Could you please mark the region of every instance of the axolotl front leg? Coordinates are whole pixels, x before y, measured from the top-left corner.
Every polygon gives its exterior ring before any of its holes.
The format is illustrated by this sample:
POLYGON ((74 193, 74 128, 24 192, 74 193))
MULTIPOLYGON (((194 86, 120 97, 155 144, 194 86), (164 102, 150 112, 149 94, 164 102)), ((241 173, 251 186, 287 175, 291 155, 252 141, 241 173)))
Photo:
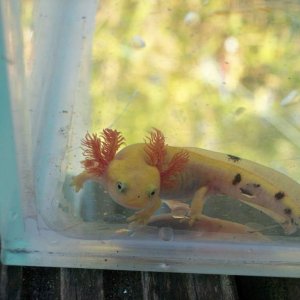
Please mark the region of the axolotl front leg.
POLYGON ((158 210, 160 208, 162 203, 160 199, 158 198, 153 201, 154 202, 149 202, 149 203, 144 209, 140 210, 126 220, 135 224, 139 224, 143 225, 147 224, 149 220, 153 215, 157 209, 158 210))
POLYGON ((99 181, 99 180, 96 176, 92 175, 86 171, 84 171, 79 174, 79 175, 73 177, 71 184, 73 186, 74 186, 76 192, 78 192, 82 189, 85 182, 91 180, 95 181, 99 181))
POLYGON ((191 204, 191 208, 189 224, 192 226, 195 222, 196 221, 200 220, 202 216, 203 207, 205 203, 206 198, 208 191, 208 187, 204 186, 201 186, 194 194, 191 204))

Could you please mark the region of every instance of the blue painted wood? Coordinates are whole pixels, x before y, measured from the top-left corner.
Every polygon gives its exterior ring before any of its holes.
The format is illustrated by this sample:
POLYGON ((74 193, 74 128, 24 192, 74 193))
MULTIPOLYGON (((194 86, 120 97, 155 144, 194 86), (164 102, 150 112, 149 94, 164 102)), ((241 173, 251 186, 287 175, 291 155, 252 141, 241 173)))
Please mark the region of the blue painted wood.
MULTIPOLYGON (((9 60, 5 46, 5 41, 3 23, 0 21, 0 160, 1 162, 0 175, 0 231, 2 236, 6 237, 5 242, 9 244, 9 240, 22 239, 24 232, 23 223, 20 217, 21 213, 21 202, 18 178, 18 171, 16 157, 16 151, 14 131, 13 125, 9 84, 8 75, 8 65, 15 63, 9 60)), ((2 10, 2 6, 0 6, 0 19, 3 13, 2 10)))

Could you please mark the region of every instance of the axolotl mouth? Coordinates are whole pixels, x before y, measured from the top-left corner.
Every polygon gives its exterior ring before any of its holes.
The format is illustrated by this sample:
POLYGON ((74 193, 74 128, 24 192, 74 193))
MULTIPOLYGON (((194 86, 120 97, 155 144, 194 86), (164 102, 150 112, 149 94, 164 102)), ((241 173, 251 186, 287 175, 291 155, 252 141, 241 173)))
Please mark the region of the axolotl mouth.
POLYGON ((127 200, 125 201, 121 199, 115 199, 115 203, 116 202, 122 206, 123 206, 129 209, 136 209, 134 210, 142 209, 146 207, 148 202, 149 202, 149 199, 144 199, 139 196, 137 196, 137 197, 129 199, 125 199, 127 200))

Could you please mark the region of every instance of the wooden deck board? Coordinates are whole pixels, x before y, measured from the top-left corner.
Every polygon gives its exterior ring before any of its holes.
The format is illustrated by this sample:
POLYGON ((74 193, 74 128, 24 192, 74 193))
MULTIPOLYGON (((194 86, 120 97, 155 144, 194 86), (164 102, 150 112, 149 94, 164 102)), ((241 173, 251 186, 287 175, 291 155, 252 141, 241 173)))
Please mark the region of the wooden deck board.
POLYGON ((6 266, 1 265, 0 290, 0 299, 52 299, 56 300, 83 299, 143 299, 147 300, 166 299, 179 299, 232 300, 245 299, 266 300, 287 299, 296 300, 300 299, 300 279, 235 276, 168 273, 142 272, 99 270, 51 268, 6 266))

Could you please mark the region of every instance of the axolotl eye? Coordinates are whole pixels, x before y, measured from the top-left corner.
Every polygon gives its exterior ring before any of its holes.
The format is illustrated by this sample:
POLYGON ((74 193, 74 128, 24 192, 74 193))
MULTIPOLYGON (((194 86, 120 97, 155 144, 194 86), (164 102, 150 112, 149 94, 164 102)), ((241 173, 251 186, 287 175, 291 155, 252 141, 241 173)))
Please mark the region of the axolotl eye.
POLYGON ((156 189, 151 189, 148 193, 148 197, 150 198, 154 196, 156 193, 156 189))
POLYGON ((116 183, 116 187, 118 191, 118 192, 123 193, 126 191, 127 187, 125 183, 119 181, 116 183))

